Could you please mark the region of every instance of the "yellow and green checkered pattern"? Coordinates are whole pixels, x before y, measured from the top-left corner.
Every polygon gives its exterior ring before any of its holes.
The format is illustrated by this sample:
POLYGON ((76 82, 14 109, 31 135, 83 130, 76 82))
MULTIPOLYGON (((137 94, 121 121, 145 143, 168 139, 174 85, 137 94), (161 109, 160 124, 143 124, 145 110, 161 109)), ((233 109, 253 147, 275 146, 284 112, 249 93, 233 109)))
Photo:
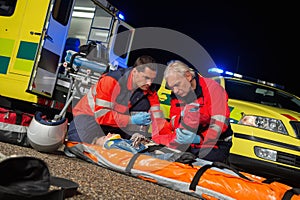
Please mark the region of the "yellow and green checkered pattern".
MULTIPOLYGON (((12 69, 26 72, 31 72, 35 57, 38 45, 37 43, 28 42, 24 41, 21 41, 18 50, 16 57, 16 60, 12 69)), ((8 70, 9 64, 11 60, 14 48, 15 42, 15 40, 9 39, 0 38, 0 74, 7 74, 8 70)))
POLYGON ((11 56, 12 56, 15 40, 10 39, 6 39, 0 38, 0 71, 1 74, 6 74, 9 64, 11 56))

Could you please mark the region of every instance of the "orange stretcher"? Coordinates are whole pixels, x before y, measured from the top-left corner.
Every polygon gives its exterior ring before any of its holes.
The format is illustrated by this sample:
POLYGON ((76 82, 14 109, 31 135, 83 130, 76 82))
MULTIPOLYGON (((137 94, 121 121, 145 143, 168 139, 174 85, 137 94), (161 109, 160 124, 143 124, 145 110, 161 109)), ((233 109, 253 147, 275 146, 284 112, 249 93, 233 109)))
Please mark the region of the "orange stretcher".
POLYGON ((274 200, 285 200, 289 199, 293 200, 300 199, 300 189, 291 187, 285 184, 270 181, 264 178, 247 173, 237 171, 222 163, 214 163, 203 160, 200 165, 194 166, 177 162, 172 162, 155 158, 151 156, 142 154, 136 154, 118 149, 106 149, 101 146, 83 143, 73 142, 65 142, 66 150, 80 158, 98 165, 107 168, 123 173, 173 189, 190 195, 204 199, 222 199, 226 200, 239 199, 274 200))

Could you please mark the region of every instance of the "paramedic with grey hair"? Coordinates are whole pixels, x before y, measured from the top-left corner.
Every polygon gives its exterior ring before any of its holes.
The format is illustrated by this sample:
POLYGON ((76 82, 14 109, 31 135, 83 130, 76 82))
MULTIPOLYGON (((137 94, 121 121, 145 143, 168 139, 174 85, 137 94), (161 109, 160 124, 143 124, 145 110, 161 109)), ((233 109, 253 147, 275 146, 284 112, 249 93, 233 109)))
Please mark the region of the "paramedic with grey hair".
POLYGON ((229 152, 232 145, 231 136, 232 138, 232 131, 229 122, 230 111, 228 104, 228 97, 224 88, 214 80, 202 76, 186 64, 177 60, 169 62, 164 73, 164 77, 167 87, 172 91, 171 95, 170 120, 168 126, 171 130, 168 134, 162 132, 152 138, 157 143, 161 143, 173 148, 179 148, 180 146, 184 146, 186 151, 190 151, 198 157, 206 160, 213 161, 225 162, 229 155, 229 152))

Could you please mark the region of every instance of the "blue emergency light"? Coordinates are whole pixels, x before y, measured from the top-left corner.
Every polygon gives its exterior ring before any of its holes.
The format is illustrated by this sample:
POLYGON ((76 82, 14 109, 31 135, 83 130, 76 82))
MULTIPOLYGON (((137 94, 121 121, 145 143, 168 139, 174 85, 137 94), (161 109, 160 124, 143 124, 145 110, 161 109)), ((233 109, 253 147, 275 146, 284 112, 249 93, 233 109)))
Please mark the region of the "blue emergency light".
POLYGON ((118 14, 118 18, 124 21, 125 19, 125 17, 122 12, 119 11, 118 14))
POLYGON ((216 68, 209 68, 208 71, 210 73, 218 73, 220 75, 232 77, 234 77, 247 80, 263 84, 282 89, 284 89, 284 86, 277 84, 261 80, 253 78, 248 76, 244 76, 240 74, 227 71, 222 70, 224 69, 216 68))

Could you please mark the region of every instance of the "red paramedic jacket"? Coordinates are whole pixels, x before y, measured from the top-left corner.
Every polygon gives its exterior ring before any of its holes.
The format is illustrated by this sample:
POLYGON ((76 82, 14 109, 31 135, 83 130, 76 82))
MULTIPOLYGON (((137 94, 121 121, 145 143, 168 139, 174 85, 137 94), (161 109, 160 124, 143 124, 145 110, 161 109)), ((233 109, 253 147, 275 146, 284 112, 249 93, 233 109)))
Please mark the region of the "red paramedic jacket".
POLYGON ((163 128, 161 128, 159 134, 153 136, 153 140, 158 143, 164 144, 170 147, 175 147, 179 145, 174 140, 176 137, 175 128, 184 128, 197 133, 200 136, 201 140, 200 144, 191 144, 191 147, 196 148, 218 148, 216 144, 219 139, 222 139, 222 134, 228 129, 230 112, 228 104, 228 96, 224 88, 214 80, 197 75, 195 78, 198 83, 195 90, 183 98, 180 97, 176 97, 174 93, 171 94, 170 123, 165 123, 163 128))
POLYGON ((92 86, 89 91, 78 103, 73 109, 73 116, 86 115, 94 116, 97 123, 103 125, 120 128, 127 126, 130 121, 129 109, 134 105, 135 109, 140 109, 137 111, 150 111, 152 117, 152 121, 155 121, 155 118, 163 118, 163 114, 160 109, 158 96, 155 90, 150 88, 147 92, 140 89, 133 91, 132 82, 132 68, 125 69, 121 69, 104 74, 100 78, 96 85, 92 86), (139 101, 142 97, 145 101, 139 101))

